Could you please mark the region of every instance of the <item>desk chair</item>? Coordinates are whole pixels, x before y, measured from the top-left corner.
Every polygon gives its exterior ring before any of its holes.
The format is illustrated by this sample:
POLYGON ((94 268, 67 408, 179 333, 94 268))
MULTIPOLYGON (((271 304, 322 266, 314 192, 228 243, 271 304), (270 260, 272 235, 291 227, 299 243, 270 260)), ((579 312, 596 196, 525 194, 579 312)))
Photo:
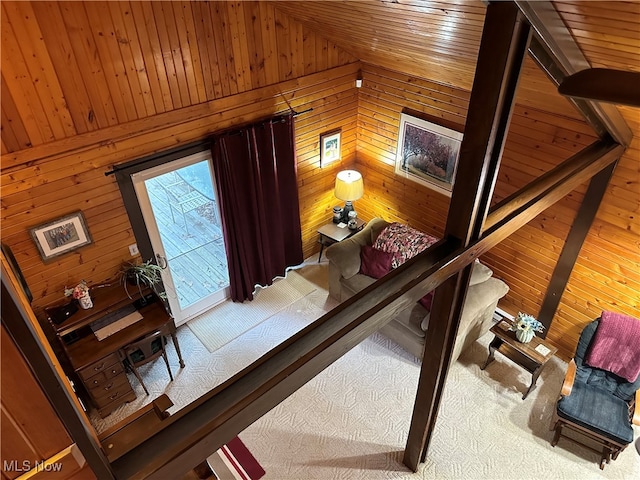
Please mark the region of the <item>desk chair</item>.
MULTIPOLYGON (((638 322, 638 324, 626 324, 627 331, 622 335, 608 337, 613 350, 610 356, 612 367, 606 368, 598 368, 593 365, 600 361, 592 360, 596 341, 596 334, 602 319, 597 319, 586 326, 581 334, 574 358, 570 363, 556 408, 555 417, 555 434, 551 445, 555 447, 560 437, 563 436, 601 454, 600 470, 632 442, 634 434, 632 424, 640 425, 640 375, 630 380, 612 372, 620 369, 614 364, 617 358, 629 358, 637 365, 640 358, 640 343, 636 339, 640 332, 640 321, 627 316, 629 322, 638 322), (578 437, 570 437, 565 434, 564 429, 574 432, 578 437), (599 449, 593 448, 591 444, 599 444, 599 449)), ((603 317, 610 312, 603 312, 603 317)))
POLYGON ((142 386, 146 394, 150 395, 138 371, 138 367, 155 360, 161 356, 163 357, 171 380, 173 379, 166 352, 166 345, 167 343, 166 336, 169 332, 163 328, 137 341, 127 345, 121 350, 125 365, 131 368, 134 374, 142 386))

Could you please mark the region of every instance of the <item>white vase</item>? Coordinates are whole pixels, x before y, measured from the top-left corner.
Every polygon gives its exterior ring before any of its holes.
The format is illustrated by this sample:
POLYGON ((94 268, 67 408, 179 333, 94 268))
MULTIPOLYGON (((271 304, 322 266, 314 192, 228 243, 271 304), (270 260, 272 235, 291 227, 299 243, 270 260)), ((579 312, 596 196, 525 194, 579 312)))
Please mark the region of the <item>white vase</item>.
POLYGON ((525 330, 517 329, 515 333, 517 340, 522 343, 529 343, 535 335, 535 331, 529 329, 525 330))
POLYGON ((88 294, 83 295, 85 296, 79 298, 78 301, 79 304, 82 309, 89 309, 93 307, 93 303, 91 298, 88 294))

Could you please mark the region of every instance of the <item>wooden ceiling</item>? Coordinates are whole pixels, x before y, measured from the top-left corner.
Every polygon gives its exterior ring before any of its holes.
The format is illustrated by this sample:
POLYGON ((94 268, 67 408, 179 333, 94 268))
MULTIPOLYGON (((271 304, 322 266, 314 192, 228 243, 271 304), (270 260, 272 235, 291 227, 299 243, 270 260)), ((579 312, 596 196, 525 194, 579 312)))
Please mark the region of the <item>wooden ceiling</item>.
MULTIPOLYGON (((276 2, 276 8, 329 39, 364 62, 382 66, 394 70, 470 90, 487 6, 479 0, 435 1, 411 0, 347 0, 322 2, 294 1, 276 2)), ((553 3, 585 56, 592 66, 625 70, 640 71, 640 1, 621 2, 561 1, 553 3)), ((638 109, 623 109, 624 117, 637 115, 638 109)))
POLYGON ((484 22, 486 6, 478 0, 447 1, 397 0, 358 0, 354 1, 296 1, 276 2, 277 8, 334 42, 364 62, 470 90, 484 22))

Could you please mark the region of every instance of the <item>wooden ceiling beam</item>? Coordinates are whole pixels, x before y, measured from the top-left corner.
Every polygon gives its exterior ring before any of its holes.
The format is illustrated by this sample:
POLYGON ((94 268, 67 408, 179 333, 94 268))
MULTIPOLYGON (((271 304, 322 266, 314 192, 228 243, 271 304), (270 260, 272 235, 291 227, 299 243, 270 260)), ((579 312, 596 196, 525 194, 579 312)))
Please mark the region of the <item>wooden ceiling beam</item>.
MULTIPOLYGON (((481 237, 497 177, 513 109, 519 77, 527 54, 531 28, 514 3, 498 2, 489 4, 487 9, 463 139, 461 143, 458 168, 465 175, 458 175, 454 187, 443 237, 455 241, 458 248, 466 248, 481 237)), ((420 462, 424 461, 435 425, 461 318, 472 268, 470 264, 448 279, 435 290, 429 325, 425 336, 424 351, 415 403, 404 456, 404 464, 416 472, 420 462)))
MULTIPOLYGON (((557 87, 564 78, 592 67, 585 57, 552 3, 548 1, 524 1, 516 0, 515 2, 534 29, 534 36, 530 46, 530 52, 532 56, 557 87)), ((614 105, 595 101, 566 97, 582 113, 593 128, 602 137, 606 132, 623 146, 628 146, 633 136, 632 132, 622 116, 614 105)))

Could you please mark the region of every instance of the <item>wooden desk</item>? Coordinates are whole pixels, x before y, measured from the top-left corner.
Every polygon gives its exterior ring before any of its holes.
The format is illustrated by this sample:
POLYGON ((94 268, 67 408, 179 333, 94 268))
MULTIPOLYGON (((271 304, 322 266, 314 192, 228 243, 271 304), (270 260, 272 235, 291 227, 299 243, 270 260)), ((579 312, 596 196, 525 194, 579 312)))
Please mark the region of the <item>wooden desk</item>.
POLYGON ((490 330, 494 337, 489 346, 489 354, 485 363, 481 368, 483 371, 494 359, 496 349, 506 357, 532 374, 532 381, 527 391, 522 395, 523 401, 535 387, 538 378, 545 365, 553 356, 558 349, 536 336, 528 343, 522 343, 517 340, 514 331, 509 330, 511 323, 507 321, 503 320, 493 326, 490 330))
POLYGON ((173 319, 166 311, 160 299, 149 290, 143 292, 146 296, 150 295, 153 301, 136 309, 144 318, 99 341, 91 329, 91 325, 109 314, 141 300, 141 295, 137 291, 131 300, 120 284, 91 291, 94 307, 87 310, 80 310, 59 325, 49 321, 60 340, 67 358, 77 377, 84 387, 92 403, 103 418, 117 407, 136 398, 126 375, 119 350, 126 345, 147 335, 166 325, 169 329, 179 360, 181 369, 184 365, 178 342, 175 334, 176 328, 173 319))

